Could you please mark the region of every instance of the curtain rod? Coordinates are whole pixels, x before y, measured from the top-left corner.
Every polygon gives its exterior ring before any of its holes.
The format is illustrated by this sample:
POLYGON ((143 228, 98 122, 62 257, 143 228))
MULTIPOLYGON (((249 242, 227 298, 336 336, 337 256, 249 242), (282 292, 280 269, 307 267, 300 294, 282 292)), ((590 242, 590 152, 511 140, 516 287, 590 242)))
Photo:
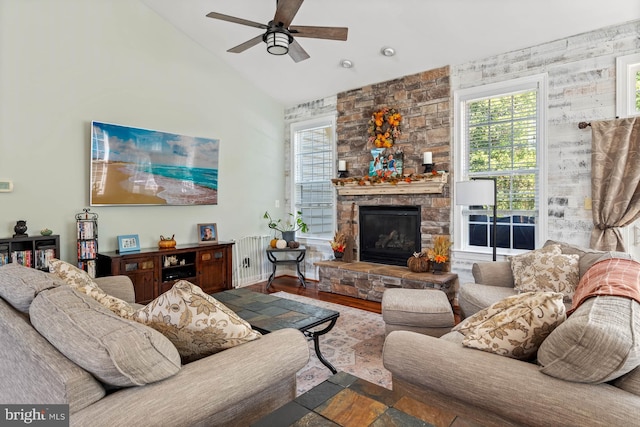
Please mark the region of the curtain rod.
MULTIPOLYGON (((589 122, 579 122, 578 127, 580 129, 584 129, 589 126, 591 126, 591 123, 589 122)), ((615 119, 619 119, 621 117, 617 116, 616 115, 615 119)))

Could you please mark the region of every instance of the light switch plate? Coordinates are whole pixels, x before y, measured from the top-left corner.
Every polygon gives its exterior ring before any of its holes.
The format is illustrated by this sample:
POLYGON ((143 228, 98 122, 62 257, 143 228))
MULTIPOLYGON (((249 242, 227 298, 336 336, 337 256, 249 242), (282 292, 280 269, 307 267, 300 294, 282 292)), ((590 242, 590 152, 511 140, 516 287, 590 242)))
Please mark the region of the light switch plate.
POLYGON ((12 192, 13 190, 13 182, 9 180, 0 180, 0 192, 12 192))

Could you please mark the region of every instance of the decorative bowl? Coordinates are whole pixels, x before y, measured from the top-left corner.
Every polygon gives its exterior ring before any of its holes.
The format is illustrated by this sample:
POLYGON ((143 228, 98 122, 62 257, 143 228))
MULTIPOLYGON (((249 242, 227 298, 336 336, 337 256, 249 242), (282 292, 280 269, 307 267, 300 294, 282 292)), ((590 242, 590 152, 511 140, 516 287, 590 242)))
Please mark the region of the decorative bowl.
POLYGON ((40 234, 43 236, 48 236, 52 235, 53 231, 49 229, 45 228, 40 231, 40 234))

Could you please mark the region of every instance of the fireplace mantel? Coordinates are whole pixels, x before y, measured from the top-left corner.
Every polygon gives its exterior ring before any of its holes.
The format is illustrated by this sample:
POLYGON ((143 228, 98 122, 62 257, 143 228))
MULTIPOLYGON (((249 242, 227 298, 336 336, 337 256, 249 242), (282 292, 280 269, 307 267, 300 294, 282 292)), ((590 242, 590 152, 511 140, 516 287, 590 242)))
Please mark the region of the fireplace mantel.
POLYGON ((398 180, 394 182, 377 182, 371 181, 368 177, 358 178, 340 178, 332 180, 338 194, 342 196, 361 195, 409 194, 441 194, 448 179, 448 173, 444 172, 435 175, 425 175, 416 177, 406 178, 406 180, 398 180))

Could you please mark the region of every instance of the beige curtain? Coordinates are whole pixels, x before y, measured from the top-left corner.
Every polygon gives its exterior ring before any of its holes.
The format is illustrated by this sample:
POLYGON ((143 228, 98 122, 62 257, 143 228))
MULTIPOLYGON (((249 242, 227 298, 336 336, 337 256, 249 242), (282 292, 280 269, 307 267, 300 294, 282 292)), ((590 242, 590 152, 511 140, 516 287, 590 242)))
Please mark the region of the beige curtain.
POLYGON ((640 216, 640 118, 626 118, 622 119, 592 122, 592 211, 594 227, 591 236, 590 244, 592 249, 611 251, 626 251, 619 228, 629 225, 640 216))

